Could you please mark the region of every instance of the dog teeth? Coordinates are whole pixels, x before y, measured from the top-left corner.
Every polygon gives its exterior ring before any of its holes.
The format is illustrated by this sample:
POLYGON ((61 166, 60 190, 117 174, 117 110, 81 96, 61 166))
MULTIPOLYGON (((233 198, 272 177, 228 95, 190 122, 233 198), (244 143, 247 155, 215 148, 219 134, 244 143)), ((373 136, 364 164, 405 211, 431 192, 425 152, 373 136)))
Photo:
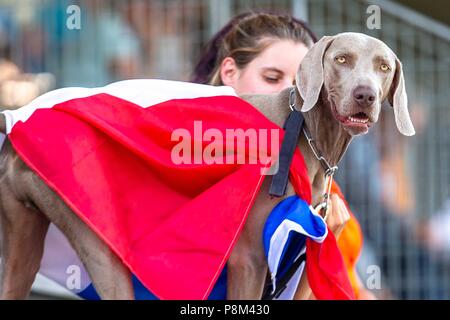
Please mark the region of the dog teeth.
POLYGON ((349 118, 348 116, 348 120, 350 120, 352 122, 360 123, 364 124, 368 122, 368 119, 358 119, 350 116, 349 118))

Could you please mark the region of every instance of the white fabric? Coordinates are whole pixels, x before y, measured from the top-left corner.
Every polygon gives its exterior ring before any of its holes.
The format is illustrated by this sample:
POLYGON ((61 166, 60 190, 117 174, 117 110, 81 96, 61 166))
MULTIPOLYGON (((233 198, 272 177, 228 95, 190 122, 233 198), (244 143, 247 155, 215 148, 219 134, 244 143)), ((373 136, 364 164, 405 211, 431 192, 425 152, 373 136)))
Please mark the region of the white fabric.
POLYGON ((142 107, 147 107, 173 99, 185 99, 214 96, 227 95, 236 96, 235 90, 230 87, 224 86, 218 87, 184 82, 152 79, 138 79, 136 80, 127 80, 114 83, 103 87, 91 88, 72 87, 51 91, 35 99, 25 106, 16 110, 6 110, 2 112, 5 116, 6 120, 6 131, 8 135, 11 131, 13 125, 19 121, 26 121, 36 109, 45 108, 50 108, 59 103, 67 101, 72 99, 86 97, 102 93, 106 93, 131 102, 142 107))

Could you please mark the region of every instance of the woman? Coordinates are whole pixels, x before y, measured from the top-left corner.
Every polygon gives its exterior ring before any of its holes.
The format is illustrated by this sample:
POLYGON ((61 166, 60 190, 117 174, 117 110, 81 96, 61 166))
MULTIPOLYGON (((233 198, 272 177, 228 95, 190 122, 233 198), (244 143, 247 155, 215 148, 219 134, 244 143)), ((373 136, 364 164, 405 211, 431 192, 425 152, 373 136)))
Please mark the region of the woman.
POLYGON ((195 68, 192 82, 215 85, 227 85, 233 87, 237 94, 267 93, 276 93, 287 87, 292 86, 294 78, 301 61, 316 40, 314 34, 300 21, 288 16, 282 16, 260 13, 244 13, 234 18, 216 34, 214 38, 210 41, 204 54, 195 68))
MULTIPOLYGON (((192 80, 194 82, 215 85, 225 85, 233 87, 238 95, 247 94, 264 94, 277 93, 293 85, 296 73, 302 60, 309 49, 317 40, 313 32, 302 22, 290 16, 261 13, 244 13, 234 18, 215 35, 208 45, 204 54, 196 66, 192 80)), ((362 247, 362 234, 358 223, 350 211, 341 194, 338 186, 334 184, 329 209, 331 213, 326 223, 338 240, 338 245, 342 253, 356 297, 365 298, 373 298, 372 294, 364 289, 355 271, 356 262, 362 247), (344 236, 340 237, 342 232, 344 236)), ((305 289, 297 298, 304 298, 308 296, 309 290, 305 289)))

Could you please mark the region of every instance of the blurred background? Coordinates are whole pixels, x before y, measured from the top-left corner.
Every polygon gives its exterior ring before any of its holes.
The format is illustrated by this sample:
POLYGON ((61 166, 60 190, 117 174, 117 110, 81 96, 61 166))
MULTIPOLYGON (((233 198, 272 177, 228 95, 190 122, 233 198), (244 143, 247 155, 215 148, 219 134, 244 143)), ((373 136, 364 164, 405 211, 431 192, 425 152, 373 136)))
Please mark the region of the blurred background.
MULTIPOLYGON (((292 0, 92 0, 0 0, 0 108, 15 108, 25 104, 36 96, 54 88, 69 86, 101 86, 114 81, 131 78, 152 78, 187 80, 207 40, 234 15, 249 10, 262 10, 291 14, 308 22, 319 37, 346 31, 363 32, 383 40, 395 51, 403 63, 410 109, 417 133, 414 137, 404 138, 396 131, 392 111, 385 107, 378 125, 367 135, 354 141, 342 162, 338 180, 355 214, 361 223, 365 237, 364 248, 358 267, 359 274, 377 297, 387 299, 450 299, 450 27, 450 3, 445 1, 292 0), (369 29, 368 19, 373 12, 367 9, 374 4, 380 7, 380 28, 369 29)), ((33 290, 38 294, 52 295, 56 292, 53 284, 38 278, 33 290)))

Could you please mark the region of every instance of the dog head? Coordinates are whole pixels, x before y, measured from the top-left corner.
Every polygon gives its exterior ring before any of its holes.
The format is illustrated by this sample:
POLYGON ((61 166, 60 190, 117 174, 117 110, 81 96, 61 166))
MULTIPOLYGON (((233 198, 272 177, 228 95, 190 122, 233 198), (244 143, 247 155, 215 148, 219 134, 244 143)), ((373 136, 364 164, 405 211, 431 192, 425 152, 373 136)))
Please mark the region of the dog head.
POLYGON ((321 93, 330 106, 333 117, 352 135, 366 134, 371 125, 377 122, 381 108, 382 103, 387 99, 393 107, 398 130, 403 134, 409 136, 415 133, 407 107, 407 99, 401 62, 389 47, 381 41, 372 37, 358 33, 342 33, 335 36, 326 36, 319 40, 309 51, 302 62, 296 79, 297 87, 304 102, 301 111, 306 112, 312 109, 317 103, 321 93))

